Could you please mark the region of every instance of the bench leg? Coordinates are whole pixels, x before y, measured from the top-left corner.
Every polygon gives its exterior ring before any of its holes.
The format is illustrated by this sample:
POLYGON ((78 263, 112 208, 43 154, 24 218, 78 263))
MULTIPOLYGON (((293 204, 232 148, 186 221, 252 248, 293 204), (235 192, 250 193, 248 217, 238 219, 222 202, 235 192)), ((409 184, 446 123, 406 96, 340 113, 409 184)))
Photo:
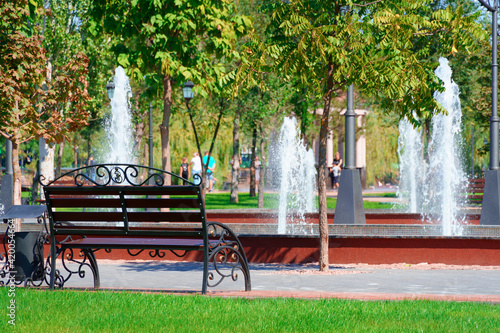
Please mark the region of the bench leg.
POLYGON ((84 250, 89 259, 89 264, 90 264, 93 275, 94 281, 94 288, 100 288, 100 280, 99 271, 96 258, 95 259, 94 251, 92 250, 84 250))
POLYGON ((202 290, 202 294, 206 294, 208 286, 209 270, 209 256, 208 249, 205 249, 204 252, 204 266, 203 271, 202 290))
POLYGON ((54 288, 55 281, 56 265, 56 250, 55 239, 51 239, 50 250, 51 259, 50 268, 50 289, 53 290, 54 288))

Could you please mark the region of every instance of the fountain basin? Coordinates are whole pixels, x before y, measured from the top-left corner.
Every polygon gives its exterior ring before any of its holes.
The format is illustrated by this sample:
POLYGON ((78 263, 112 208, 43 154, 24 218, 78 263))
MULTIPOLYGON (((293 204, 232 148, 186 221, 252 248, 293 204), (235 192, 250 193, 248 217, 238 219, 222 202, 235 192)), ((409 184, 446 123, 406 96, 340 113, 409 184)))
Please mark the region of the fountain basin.
MULTIPOLYGON (((397 263, 416 264, 424 262, 454 265, 467 265, 500 266, 500 226, 479 226, 479 215, 475 214, 468 216, 469 225, 464 226, 461 236, 442 236, 442 226, 422 222, 418 214, 400 214, 379 213, 367 215, 367 225, 333 225, 333 214, 329 214, 329 256, 331 264, 363 263, 374 264, 393 264, 397 263)), ((217 221, 229 224, 233 231, 237 233, 244 247, 249 261, 255 263, 302 263, 319 262, 319 238, 317 234, 317 214, 310 214, 307 219, 315 222, 311 227, 313 234, 301 235, 277 234, 278 226, 276 216, 270 212, 210 211, 206 215, 209 221, 217 221)), ((97 258, 108 259, 151 259, 146 252, 132 258, 126 251, 114 250, 110 253, 100 251, 96 253, 97 258)), ((183 258, 178 258, 167 251, 164 257, 152 259, 165 260, 202 261, 199 253, 189 253, 183 258)))
MULTIPOLYGON (((259 211, 255 210, 237 211, 215 210, 213 211, 207 211, 207 219, 210 221, 217 221, 228 224, 238 223, 253 224, 259 225, 264 224, 273 224, 277 223, 277 214, 270 211, 259 211)), ((421 214, 413 213, 380 212, 378 213, 366 213, 366 224, 387 224, 410 225, 433 225, 427 222, 422 219, 421 214)), ((480 219, 480 214, 473 213, 465 215, 465 224, 470 225, 479 225, 480 219)), ((319 213, 305 213, 305 224, 318 225, 319 213)), ((334 211, 327 213, 327 219, 329 224, 334 224, 334 211)))

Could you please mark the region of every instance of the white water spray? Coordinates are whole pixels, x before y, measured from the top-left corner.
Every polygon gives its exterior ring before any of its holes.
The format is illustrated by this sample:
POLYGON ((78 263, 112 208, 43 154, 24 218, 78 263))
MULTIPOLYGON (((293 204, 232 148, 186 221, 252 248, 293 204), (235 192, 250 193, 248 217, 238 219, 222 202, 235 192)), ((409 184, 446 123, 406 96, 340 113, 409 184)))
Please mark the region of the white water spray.
POLYGON ((107 163, 134 163, 134 157, 132 149, 133 146, 132 141, 133 136, 132 125, 132 118, 130 110, 130 99, 132 95, 129 80, 123 68, 120 65, 115 71, 115 75, 113 80, 115 87, 114 94, 111 103, 111 107, 112 111, 111 116, 107 122, 105 127, 109 144, 108 151, 104 153, 104 161, 107 163))
POLYGON ((305 218, 305 213, 311 213, 316 211, 316 206, 314 201, 316 189, 316 172, 314 155, 312 150, 308 150, 304 145, 300 137, 300 133, 297 127, 297 122, 295 118, 285 118, 281 129, 279 141, 280 181, 279 213, 278 218, 278 234, 293 233, 302 233, 306 232, 305 218))
POLYGON ((423 147, 421 135, 421 131, 414 128, 412 124, 405 118, 400 121, 399 126, 398 152, 400 163, 400 181, 398 191, 398 196, 403 202, 407 204, 407 212, 412 213, 419 213, 421 207, 423 194, 422 191, 422 185, 424 181, 426 165, 422 157, 423 147))
POLYGON ((457 85, 451 78, 452 72, 447 59, 439 58, 440 65, 436 70, 436 74, 443 82, 445 92, 435 92, 434 97, 447 111, 449 115, 439 114, 435 115, 432 120, 432 136, 428 147, 429 155, 429 167, 427 184, 433 192, 429 191, 429 196, 424 204, 428 212, 432 214, 439 214, 439 219, 443 227, 443 235, 460 235, 460 219, 458 215, 460 206, 458 201, 459 195, 463 190, 466 180, 462 165, 462 161, 460 148, 462 143, 461 136, 461 119, 462 115, 459 97, 459 89, 457 85))
POLYGON ((443 226, 443 235, 460 235, 463 217, 458 213, 462 203, 459 199, 464 190, 466 183, 466 177, 463 169, 461 151, 462 142, 461 133, 461 111, 458 86, 451 79, 452 71, 446 58, 439 58, 440 65, 435 73, 443 81, 444 89, 443 93, 435 92, 434 97, 446 110, 448 114, 434 114, 432 121, 432 134, 428 147, 429 164, 424 163, 422 156, 423 147, 420 133, 416 130, 405 119, 400 122, 400 135, 399 148, 401 165, 400 174, 401 178, 400 193, 407 202, 410 212, 422 213, 426 220, 435 220, 443 226))

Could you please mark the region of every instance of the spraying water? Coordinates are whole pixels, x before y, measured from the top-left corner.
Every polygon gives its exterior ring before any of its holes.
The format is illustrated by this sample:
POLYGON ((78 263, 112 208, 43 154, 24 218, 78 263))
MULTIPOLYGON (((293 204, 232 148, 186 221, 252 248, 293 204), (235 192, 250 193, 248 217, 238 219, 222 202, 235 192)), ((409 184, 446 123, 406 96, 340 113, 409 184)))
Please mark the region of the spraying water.
POLYGON ((443 81, 444 89, 443 93, 435 92, 434 97, 446 110, 449 114, 434 114, 432 121, 432 134, 428 147, 429 165, 424 162, 422 157, 423 147, 420 133, 411 126, 406 119, 401 121, 400 126, 399 150, 401 165, 400 173, 401 177, 400 194, 408 202, 408 211, 422 213, 426 220, 435 219, 443 226, 443 235, 461 235, 461 223, 464 217, 459 215, 459 209, 462 203, 459 201, 460 195, 464 190, 466 183, 466 179, 462 164, 461 151, 462 142, 461 135, 461 110, 458 87, 451 78, 452 72, 447 59, 439 58, 440 65, 435 73, 443 81))
POLYGON ((421 131, 414 128, 412 124, 405 118, 400 121, 399 126, 398 152, 400 163, 400 181, 398 191, 398 196, 403 202, 407 204, 407 212, 412 213, 419 213, 421 208, 423 195, 422 190, 423 179, 425 175, 425 163, 422 157, 423 147, 421 135, 421 131))
POLYGON ((316 172, 314 155, 312 150, 308 150, 304 145, 300 137, 300 133, 297 127, 297 122, 295 118, 285 118, 281 129, 279 141, 280 181, 279 213, 278 218, 278 234, 293 233, 305 233, 307 228, 305 224, 305 214, 316 211, 316 206, 314 201, 316 189, 316 172))
POLYGON ((123 68, 120 65, 115 71, 115 75, 113 81, 115 85, 114 95, 111 101, 111 106, 112 112, 110 117, 105 126, 109 145, 108 150, 104 155, 104 161, 107 163, 134 163, 134 157, 132 149, 132 140, 133 136, 132 125, 132 119, 130 109, 130 99, 132 95, 129 80, 123 68))
POLYGON ((430 191, 425 204, 426 210, 432 214, 439 213, 444 235, 460 235, 460 218, 458 214, 460 206, 458 200, 459 194, 463 191, 466 181, 461 161, 461 119, 462 115, 459 97, 459 89, 457 85, 451 78, 452 72, 447 59, 439 58, 440 65, 436 70, 436 74, 443 82, 445 92, 435 92, 434 97, 447 111, 449 115, 441 114, 435 115, 432 120, 432 136, 428 147, 429 155, 429 167, 427 185, 435 191, 430 191))

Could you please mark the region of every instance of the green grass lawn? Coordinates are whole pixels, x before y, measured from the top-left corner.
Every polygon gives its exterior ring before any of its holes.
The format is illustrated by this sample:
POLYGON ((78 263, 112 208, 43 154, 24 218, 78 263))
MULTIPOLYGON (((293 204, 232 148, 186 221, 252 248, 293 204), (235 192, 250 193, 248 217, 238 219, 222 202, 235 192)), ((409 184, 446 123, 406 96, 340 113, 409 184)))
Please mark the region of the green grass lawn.
MULTIPOLYGON (((206 209, 239 209, 258 208, 258 197, 250 197, 248 192, 239 193, 239 204, 234 204, 230 203, 230 192, 222 192, 220 193, 207 193, 205 200, 206 209)), ((269 209, 276 209, 279 204, 279 194, 273 193, 264 193, 264 208, 269 209)), ((390 209, 393 207, 392 203, 374 202, 365 201, 364 204, 365 209, 390 209)), ((337 201, 335 198, 327 198, 327 209, 334 209, 337 201)))
POLYGON ((16 288, 15 293, 15 328, 8 324, 7 305, 10 301, 6 287, 0 289, 0 318, 0 332, 209 332, 498 332, 500 325, 499 305, 463 302, 409 301, 360 301, 327 299, 321 300, 279 299, 266 299, 220 298, 195 295, 173 296, 175 295, 103 291, 93 292, 71 291, 56 291, 16 288))

